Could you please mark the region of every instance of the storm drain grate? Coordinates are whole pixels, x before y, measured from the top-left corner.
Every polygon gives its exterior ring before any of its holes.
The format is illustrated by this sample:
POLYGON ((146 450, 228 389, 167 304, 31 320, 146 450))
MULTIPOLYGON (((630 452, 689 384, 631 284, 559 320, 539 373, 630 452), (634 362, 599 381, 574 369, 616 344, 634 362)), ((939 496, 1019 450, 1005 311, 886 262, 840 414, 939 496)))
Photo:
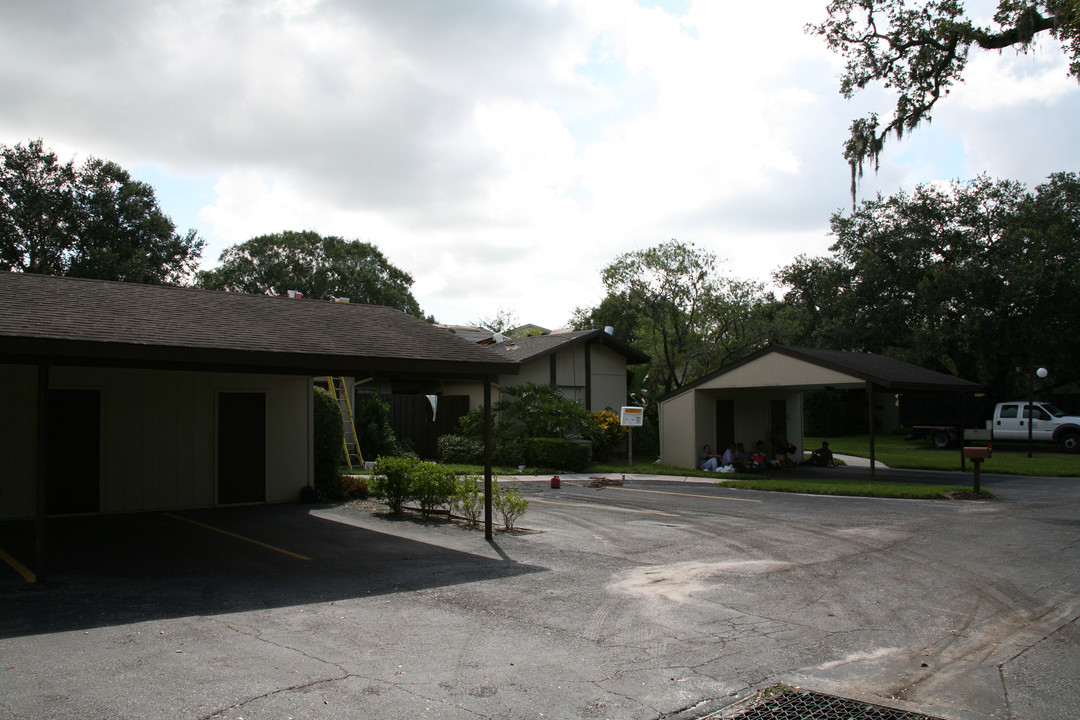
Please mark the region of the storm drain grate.
POLYGON ((790 689, 770 688, 762 692, 754 706, 733 715, 723 715, 730 720, 941 720, 930 716, 813 692, 790 689))

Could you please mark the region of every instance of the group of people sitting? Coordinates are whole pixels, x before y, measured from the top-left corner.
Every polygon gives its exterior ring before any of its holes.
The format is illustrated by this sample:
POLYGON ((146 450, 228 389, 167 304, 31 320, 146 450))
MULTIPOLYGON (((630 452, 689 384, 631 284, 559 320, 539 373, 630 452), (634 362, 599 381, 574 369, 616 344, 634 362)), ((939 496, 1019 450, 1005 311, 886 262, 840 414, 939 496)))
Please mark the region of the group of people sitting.
POLYGON ((750 472, 762 470, 768 467, 779 467, 799 465, 807 465, 825 467, 834 467, 834 460, 827 441, 823 441, 821 447, 812 451, 810 457, 803 461, 796 461, 797 448, 784 438, 775 438, 773 458, 767 458, 765 444, 762 440, 757 441, 752 452, 747 452, 742 443, 730 445, 721 455, 712 454, 711 445, 705 445, 698 461, 698 469, 705 471, 728 472, 750 472))

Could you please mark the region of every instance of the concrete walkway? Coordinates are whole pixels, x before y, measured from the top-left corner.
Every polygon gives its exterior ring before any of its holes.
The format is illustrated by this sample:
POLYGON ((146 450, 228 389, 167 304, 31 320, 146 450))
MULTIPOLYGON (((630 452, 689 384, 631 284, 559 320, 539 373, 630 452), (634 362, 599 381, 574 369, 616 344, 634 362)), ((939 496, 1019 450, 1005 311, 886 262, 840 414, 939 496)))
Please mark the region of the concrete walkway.
MULTIPOLYGON (((869 458, 847 455, 838 454, 834 453, 834 458, 843 462, 845 465, 853 467, 861 467, 870 468, 870 462, 869 458)), ((880 461, 875 461, 874 466, 877 468, 886 468, 889 467, 880 461)))

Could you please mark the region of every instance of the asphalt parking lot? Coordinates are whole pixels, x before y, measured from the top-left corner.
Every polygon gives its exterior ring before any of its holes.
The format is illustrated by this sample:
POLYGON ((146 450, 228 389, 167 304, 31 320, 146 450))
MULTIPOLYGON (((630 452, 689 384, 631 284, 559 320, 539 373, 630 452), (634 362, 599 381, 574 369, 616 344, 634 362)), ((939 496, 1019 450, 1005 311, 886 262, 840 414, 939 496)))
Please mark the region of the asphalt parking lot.
MULTIPOLYGON (((520 531, 485 542, 483 532, 443 522, 392 521, 357 507, 286 505, 51 520, 51 572, 48 584, 30 585, 6 563, 0 568, 0 717, 159 718, 642 718, 701 718, 777 681, 944 718, 1075 718, 1078 706, 1080 585, 1076 554, 1080 533, 1080 480, 984 477, 982 484, 1000 497, 992 502, 878 500, 738 492, 705 484, 627 477, 624 487, 587 488, 588 477, 565 477, 559 491, 545 481, 520 483, 531 504, 520 531)), ((0 524, 0 549, 16 559, 29 553, 29 525, 0 524)))

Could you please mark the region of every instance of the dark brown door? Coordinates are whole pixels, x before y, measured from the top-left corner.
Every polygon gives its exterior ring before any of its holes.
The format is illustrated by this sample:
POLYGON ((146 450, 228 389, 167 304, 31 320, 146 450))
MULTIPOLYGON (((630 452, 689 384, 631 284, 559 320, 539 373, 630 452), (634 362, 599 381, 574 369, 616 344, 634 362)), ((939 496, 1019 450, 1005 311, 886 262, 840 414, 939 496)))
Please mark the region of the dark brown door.
POLYGON ((223 392, 218 394, 218 428, 217 432, 218 474, 218 504, 261 502, 265 500, 266 452, 266 400, 265 393, 223 392))
POLYGON ((772 441, 774 442, 779 439, 791 441, 787 436, 787 405, 786 400, 771 400, 771 425, 772 441))
POLYGON ((715 442, 714 452, 721 455, 727 447, 736 443, 735 436, 734 403, 733 399, 718 399, 716 403, 716 426, 717 432, 715 442))
POLYGON ((50 389, 48 393, 47 428, 47 513, 52 514, 99 512, 100 480, 100 390, 50 389))

